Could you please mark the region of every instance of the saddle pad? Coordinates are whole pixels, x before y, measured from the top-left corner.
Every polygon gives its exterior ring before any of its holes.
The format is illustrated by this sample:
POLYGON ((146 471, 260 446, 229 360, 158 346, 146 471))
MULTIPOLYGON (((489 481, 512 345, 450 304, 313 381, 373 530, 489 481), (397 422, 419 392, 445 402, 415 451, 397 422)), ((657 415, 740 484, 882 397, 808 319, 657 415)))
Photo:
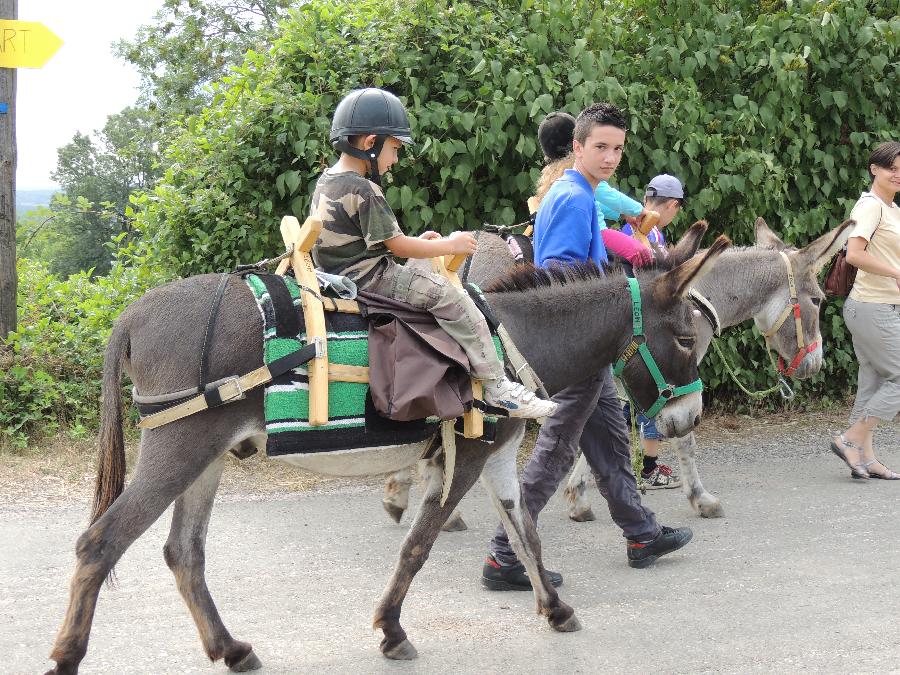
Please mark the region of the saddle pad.
MULTIPOLYGON (((309 382, 306 366, 301 366, 277 378, 264 387, 264 407, 267 439, 267 456, 329 452, 417 443, 437 434, 439 419, 398 422, 380 415, 374 407, 367 383, 329 381, 328 423, 320 426, 309 425, 309 382)), ((303 348, 306 342, 299 287, 291 276, 249 274, 244 278, 255 298, 263 320, 263 361, 267 364, 303 348)), ((367 319, 357 314, 334 312, 325 312, 329 363, 357 366, 369 366, 367 319)), ((493 441, 495 426, 486 419, 484 441, 493 441)), ((462 430, 461 419, 457 429, 462 430)))

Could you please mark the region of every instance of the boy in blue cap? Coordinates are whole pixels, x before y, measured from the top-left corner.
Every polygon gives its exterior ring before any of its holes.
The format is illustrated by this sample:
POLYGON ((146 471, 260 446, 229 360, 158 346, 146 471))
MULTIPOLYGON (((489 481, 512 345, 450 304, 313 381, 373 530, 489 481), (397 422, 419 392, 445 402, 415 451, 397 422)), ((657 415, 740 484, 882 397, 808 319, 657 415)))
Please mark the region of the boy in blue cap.
MULTIPOLYGON (((632 213, 638 208, 659 213, 659 222, 649 231, 644 233, 627 222, 622 228, 622 232, 633 236, 646 245, 653 244, 661 248, 666 244, 663 231, 680 212, 685 199, 683 185, 679 179, 669 174, 662 174, 654 177, 646 187, 643 205, 627 205, 632 213)), ((670 466, 658 462, 661 441, 665 439, 658 431, 654 421, 639 412, 636 416, 636 423, 640 431, 643 453, 643 464, 641 472, 642 487, 646 489, 667 489, 680 487, 681 482, 670 466)), ((627 401, 623 411, 626 421, 630 424, 630 405, 627 401)), ((627 196, 621 196, 632 202, 627 196)))

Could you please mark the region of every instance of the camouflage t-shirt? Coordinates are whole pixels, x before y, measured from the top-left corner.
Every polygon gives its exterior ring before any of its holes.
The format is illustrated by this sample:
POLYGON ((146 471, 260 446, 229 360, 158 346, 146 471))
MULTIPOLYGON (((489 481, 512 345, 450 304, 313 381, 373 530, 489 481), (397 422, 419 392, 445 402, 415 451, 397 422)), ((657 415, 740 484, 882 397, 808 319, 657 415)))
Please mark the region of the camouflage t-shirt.
POLYGON ((327 169, 318 180, 312 199, 310 215, 323 221, 323 230, 312 252, 315 265, 328 273, 343 274, 355 280, 362 279, 374 270, 381 260, 393 257, 384 241, 403 234, 392 211, 387 203, 381 190, 377 185, 355 172, 333 173, 327 169))

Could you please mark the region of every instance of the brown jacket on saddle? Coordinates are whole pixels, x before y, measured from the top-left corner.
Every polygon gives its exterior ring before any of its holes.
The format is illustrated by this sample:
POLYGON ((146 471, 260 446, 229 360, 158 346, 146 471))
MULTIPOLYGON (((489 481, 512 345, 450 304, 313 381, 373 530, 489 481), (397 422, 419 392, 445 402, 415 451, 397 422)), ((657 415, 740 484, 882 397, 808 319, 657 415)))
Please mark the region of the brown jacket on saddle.
POLYGON ((473 404, 473 397, 468 360, 461 346, 442 330, 432 314, 397 300, 361 291, 358 297, 369 320, 369 380, 370 394, 377 411, 395 421, 409 421, 435 416, 445 420, 460 417, 473 404))

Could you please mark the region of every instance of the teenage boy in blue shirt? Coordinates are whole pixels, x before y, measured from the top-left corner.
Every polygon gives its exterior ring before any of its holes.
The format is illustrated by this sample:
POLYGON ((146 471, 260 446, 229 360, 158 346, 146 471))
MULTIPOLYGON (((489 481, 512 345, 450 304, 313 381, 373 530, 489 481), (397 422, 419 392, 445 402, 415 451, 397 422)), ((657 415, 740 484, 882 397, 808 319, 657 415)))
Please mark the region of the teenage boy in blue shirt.
MULTIPOLYGON (((522 474, 522 497, 534 521, 573 464, 580 445, 613 518, 627 539, 627 559, 630 567, 645 568, 660 556, 678 549, 688 543, 693 535, 690 529, 661 527, 652 512, 641 504, 630 460, 630 439, 616 394, 610 367, 599 374, 562 390, 551 398, 559 406, 541 428, 533 453, 522 474)), ((535 222, 534 238, 535 260, 538 266, 592 262, 602 265, 606 259, 593 193, 600 181, 610 179, 621 160, 627 127, 623 112, 609 103, 597 103, 585 109, 576 120, 573 144, 576 163, 555 182, 541 202, 535 222)), ((531 585, 523 566, 515 557, 501 525, 490 543, 491 552, 483 567, 482 584, 493 590, 531 590, 531 585)), ((551 582, 558 587, 563 578, 557 572, 548 572, 551 582)))

